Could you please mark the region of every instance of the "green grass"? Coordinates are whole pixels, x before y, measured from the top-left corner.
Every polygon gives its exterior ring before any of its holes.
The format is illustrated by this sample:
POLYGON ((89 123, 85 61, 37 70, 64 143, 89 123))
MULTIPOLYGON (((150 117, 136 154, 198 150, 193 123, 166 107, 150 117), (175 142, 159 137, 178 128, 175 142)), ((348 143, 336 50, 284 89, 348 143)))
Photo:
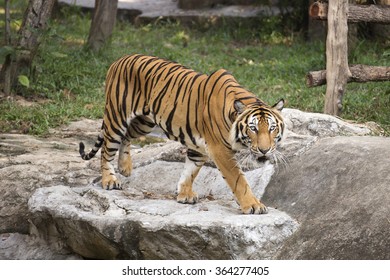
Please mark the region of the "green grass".
MULTIPOLYGON (((118 22, 111 40, 99 53, 95 54, 88 51, 84 47, 89 31, 90 18, 73 9, 65 9, 63 14, 52 21, 49 29, 41 45, 30 76, 30 87, 26 88, 20 85, 16 92, 28 99, 38 100, 45 99, 46 102, 37 103, 31 107, 20 106, 18 102, 4 99, 0 102, 0 132, 7 132, 17 130, 44 136, 50 128, 82 118, 99 118, 103 116, 104 100, 104 80, 107 69, 112 62, 124 54, 139 53, 159 56, 179 62, 200 72, 210 73, 220 68, 228 69, 243 86, 255 93, 263 100, 271 104, 282 98, 286 98, 288 107, 315 112, 322 112, 324 104, 325 87, 307 88, 305 84, 305 75, 308 71, 325 69, 324 42, 304 42, 299 36, 283 35, 275 26, 275 20, 265 27, 257 28, 242 25, 202 28, 186 28, 177 23, 161 22, 138 27, 125 22, 118 22)), ((341 117, 361 122, 374 121, 380 124, 386 131, 386 135, 390 135, 390 81, 380 83, 348 84, 344 100, 344 110, 341 117)), ((373 65, 389 65, 390 51, 379 44, 371 42, 363 42, 355 48, 351 54, 350 63, 359 63, 373 65)))

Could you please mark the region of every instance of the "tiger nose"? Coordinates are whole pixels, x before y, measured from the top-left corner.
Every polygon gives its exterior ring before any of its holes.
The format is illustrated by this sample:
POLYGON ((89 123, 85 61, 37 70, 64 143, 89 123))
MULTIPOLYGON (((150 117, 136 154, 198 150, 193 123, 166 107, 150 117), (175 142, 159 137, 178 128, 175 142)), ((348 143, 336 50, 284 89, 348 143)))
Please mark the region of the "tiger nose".
POLYGON ((258 152, 259 150, 264 156, 270 149, 271 148, 264 149, 258 148, 258 152))

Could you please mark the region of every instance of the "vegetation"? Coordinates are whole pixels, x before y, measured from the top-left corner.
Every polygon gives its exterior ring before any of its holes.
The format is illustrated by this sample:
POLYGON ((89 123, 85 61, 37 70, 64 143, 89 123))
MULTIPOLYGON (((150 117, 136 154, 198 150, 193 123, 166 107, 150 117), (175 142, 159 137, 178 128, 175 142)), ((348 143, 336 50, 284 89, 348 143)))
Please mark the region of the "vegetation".
MULTIPOLYGON (((84 46, 89 32, 90 17, 73 8, 63 8, 60 14, 53 19, 41 45, 28 79, 28 83, 20 79, 16 97, 11 99, 0 95, 0 132, 21 131, 44 136, 50 128, 82 118, 102 118, 104 103, 104 83, 106 71, 111 63, 124 54, 139 53, 154 55, 177 61, 200 72, 210 73, 220 68, 224 68, 230 71, 242 85, 258 95, 262 99, 271 105, 282 97, 287 100, 287 107, 316 112, 323 112, 325 87, 307 88, 305 84, 305 75, 308 71, 325 69, 324 42, 305 42, 299 35, 284 32, 278 19, 266 19, 256 28, 239 23, 235 26, 188 28, 173 22, 157 22, 144 26, 136 27, 127 22, 117 22, 111 41, 98 53, 88 52, 84 46)), ((378 123, 385 129, 386 135, 390 135, 390 81, 381 83, 348 84, 345 97, 342 117, 360 122, 373 121, 378 123)), ((390 50, 380 43, 362 41, 351 53, 350 62, 373 65, 388 65, 390 60, 390 50)))

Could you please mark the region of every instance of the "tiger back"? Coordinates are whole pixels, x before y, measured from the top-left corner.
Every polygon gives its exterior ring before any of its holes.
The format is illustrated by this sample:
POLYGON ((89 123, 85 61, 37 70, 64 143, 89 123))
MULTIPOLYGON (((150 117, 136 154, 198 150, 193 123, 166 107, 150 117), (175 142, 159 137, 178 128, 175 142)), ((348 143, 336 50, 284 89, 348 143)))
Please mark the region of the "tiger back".
POLYGON ((118 168, 120 173, 125 176, 130 176, 132 169, 132 162, 130 152, 131 140, 150 133, 156 125, 160 126, 168 138, 180 142, 188 148, 184 170, 178 183, 178 192, 177 201, 181 203, 194 203, 198 201, 198 195, 192 190, 192 184, 200 169, 208 158, 213 160, 235 196, 243 213, 267 213, 267 208, 253 194, 244 174, 234 158, 235 152, 243 149, 249 151, 254 160, 273 157, 277 144, 281 141, 284 129, 284 124, 280 112, 284 105, 283 99, 273 106, 269 106, 238 84, 234 77, 223 68, 209 75, 202 74, 176 63, 155 57, 142 55, 129 55, 121 58, 112 64, 107 72, 106 83, 106 101, 102 127, 95 145, 89 153, 85 153, 84 143, 80 143, 80 156, 86 160, 91 159, 101 147, 101 160, 102 182, 103 189, 121 188, 121 183, 117 177, 112 162, 119 149, 118 168))

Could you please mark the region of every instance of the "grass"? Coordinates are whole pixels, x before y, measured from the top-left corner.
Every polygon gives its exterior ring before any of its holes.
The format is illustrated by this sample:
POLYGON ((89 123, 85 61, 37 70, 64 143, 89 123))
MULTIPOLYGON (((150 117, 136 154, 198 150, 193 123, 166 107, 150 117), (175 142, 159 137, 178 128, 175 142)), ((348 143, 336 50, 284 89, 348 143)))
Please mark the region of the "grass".
MULTIPOLYGON (((188 28, 172 22, 160 22, 139 27, 123 22, 118 22, 111 40, 98 54, 92 53, 84 48, 89 31, 90 17, 85 15, 74 9, 66 9, 50 23, 50 28, 44 37, 32 69, 29 88, 19 85, 16 90, 18 95, 33 100, 44 100, 44 102, 36 102, 31 106, 21 106, 17 99, 11 100, 6 99, 0 100, 0 132, 21 131, 44 136, 50 128, 82 118, 102 118, 104 103, 104 80, 107 69, 112 62, 124 54, 139 53, 154 55, 177 61, 200 72, 210 73, 220 68, 224 68, 230 71, 242 85, 258 95, 261 99, 271 104, 282 98, 286 98, 288 107, 315 112, 322 112, 324 104, 325 87, 307 88, 305 84, 305 75, 308 71, 325 69, 323 42, 305 42, 299 36, 281 35, 274 21, 266 23, 261 29, 248 26, 195 28, 188 28)), ((385 130, 386 135, 390 136, 390 81, 380 83, 348 84, 343 103, 344 109, 341 117, 361 122, 372 121, 379 123, 385 130)), ((359 63, 373 65, 389 65, 390 51, 378 43, 365 41, 355 48, 351 54, 350 63, 359 63)))

